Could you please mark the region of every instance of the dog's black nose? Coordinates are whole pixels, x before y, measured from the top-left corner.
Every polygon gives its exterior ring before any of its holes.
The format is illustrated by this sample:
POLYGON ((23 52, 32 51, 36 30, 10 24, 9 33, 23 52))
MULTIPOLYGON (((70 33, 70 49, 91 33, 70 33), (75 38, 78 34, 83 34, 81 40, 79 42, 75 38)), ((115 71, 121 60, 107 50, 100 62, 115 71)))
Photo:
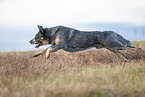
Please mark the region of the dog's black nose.
POLYGON ((36 38, 33 39, 29 41, 31 45, 32 44, 36 44, 38 42, 34 39, 36 38))
POLYGON ((33 41, 33 40, 28 41, 30 42, 31 45, 33 41))

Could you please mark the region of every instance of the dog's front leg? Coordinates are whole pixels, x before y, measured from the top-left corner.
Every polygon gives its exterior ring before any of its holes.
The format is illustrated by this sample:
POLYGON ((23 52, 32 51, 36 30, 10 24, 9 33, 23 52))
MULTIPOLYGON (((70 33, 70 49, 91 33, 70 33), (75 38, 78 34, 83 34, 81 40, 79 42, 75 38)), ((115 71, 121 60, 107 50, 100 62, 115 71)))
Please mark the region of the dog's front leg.
POLYGON ((49 58, 50 57, 50 53, 55 52, 60 49, 62 49, 62 46, 58 45, 54 45, 56 46, 52 46, 47 49, 46 54, 46 58, 49 58))
POLYGON ((35 53, 33 56, 33 57, 37 57, 41 55, 45 54, 48 48, 44 50, 42 50, 40 51, 35 53))

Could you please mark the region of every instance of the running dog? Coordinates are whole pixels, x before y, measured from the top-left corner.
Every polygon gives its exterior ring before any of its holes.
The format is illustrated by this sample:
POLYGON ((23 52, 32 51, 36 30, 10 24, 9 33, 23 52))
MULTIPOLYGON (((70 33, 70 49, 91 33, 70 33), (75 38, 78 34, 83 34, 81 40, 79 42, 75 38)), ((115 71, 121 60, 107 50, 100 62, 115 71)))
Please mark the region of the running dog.
POLYGON ((51 44, 51 46, 46 49, 41 51, 34 54, 33 57, 36 57, 40 55, 46 54, 46 58, 48 58, 50 57, 50 53, 55 52, 58 50, 62 49, 69 52, 74 52, 86 50, 86 49, 95 47, 96 49, 105 48, 118 55, 118 56, 122 56, 127 60, 129 60, 130 59, 118 50, 124 50, 132 48, 137 48, 133 46, 129 40, 127 40, 120 35, 112 31, 102 31, 104 32, 98 31, 81 31, 71 28, 62 26, 58 26, 49 28, 45 28, 45 30, 42 26, 38 26, 39 31, 36 35, 34 39, 30 40, 30 44, 36 44, 35 48, 36 47, 37 48, 43 45, 51 44))

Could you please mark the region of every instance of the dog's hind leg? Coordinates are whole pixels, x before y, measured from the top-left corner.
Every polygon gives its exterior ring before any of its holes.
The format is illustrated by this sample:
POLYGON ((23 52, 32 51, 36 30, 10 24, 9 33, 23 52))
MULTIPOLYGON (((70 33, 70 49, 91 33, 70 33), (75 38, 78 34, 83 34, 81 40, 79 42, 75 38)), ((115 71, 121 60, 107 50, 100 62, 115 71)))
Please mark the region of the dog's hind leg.
POLYGON ((123 56, 123 58, 127 61, 131 60, 130 59, 122 53, 120 51, 116 50, 107 49, 114 53, 119 57, 121 56, 119 55, 123 56))
POLYGON ((115 49, 120 50, 128 50, 129 49, 134 50, 138 49, 136 50, 141 50, 141 48, 132 46, 121 46, 123 47, 118 47, 115 49))
POLYGON ((117 50, 117 52, 125 58, 125 61, 127 58, 127 61, 130 61, 130 59, 122 53, 121 52, 117 50))
POLYGON ((140 47, 128 46, 131 50, 142 50, 140 47))

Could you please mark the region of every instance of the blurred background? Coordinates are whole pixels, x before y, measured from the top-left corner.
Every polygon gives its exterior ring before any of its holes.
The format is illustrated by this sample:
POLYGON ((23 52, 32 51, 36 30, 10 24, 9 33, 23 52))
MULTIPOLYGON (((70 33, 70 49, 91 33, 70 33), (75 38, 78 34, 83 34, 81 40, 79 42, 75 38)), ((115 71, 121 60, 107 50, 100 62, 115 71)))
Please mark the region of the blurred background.
MULTIPOLYGON (((29 42, 35 35, 38 31, 37 25, 41 25, 45 28, 46 27, 51 27, 61 25, 71 27, 80 30, 92 31, 95 30, 102 31, 106 31, 110 30, 118 33, 127 39, 133 41, 140 41, 145 40, 145 0, 0 0, 0 52, 15 51, 24 51, 31 50, 35 49, 35 45, 30 45, 29 42)), ((43 48, 45 47, 40 47, 43 48)))

